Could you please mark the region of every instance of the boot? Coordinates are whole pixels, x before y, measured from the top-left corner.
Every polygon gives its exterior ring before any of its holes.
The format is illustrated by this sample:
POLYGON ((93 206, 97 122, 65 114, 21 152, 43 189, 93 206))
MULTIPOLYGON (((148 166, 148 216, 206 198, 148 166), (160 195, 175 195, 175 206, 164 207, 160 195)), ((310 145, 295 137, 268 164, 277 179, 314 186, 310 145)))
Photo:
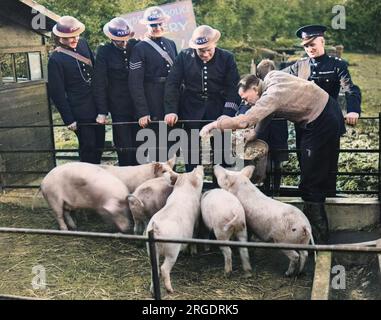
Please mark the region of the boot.
POLYGON ((303 211, 306 216, 310 222, 312 229, 312 233, 316 244, 326 244, 328 241, 328 236, 329 232, 327 215, 325 209, 324 203, 306 202, 304 204, 303 211))

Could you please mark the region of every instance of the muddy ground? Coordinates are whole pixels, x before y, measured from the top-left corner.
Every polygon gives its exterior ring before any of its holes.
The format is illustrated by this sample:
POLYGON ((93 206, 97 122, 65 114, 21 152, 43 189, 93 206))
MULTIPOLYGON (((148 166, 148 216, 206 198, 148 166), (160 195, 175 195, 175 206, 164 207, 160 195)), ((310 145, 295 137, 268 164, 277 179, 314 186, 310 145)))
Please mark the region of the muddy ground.
POLYGON ((330 299, 335 300, 381 300, 381 276, 377 256, 373 254, 362 254, 356 255, 344 253, 340 254, 335 254, 332 262, 332 266, 337 265, 342 265, 345 269, 345 289, 338 288, 330 290, 330 299))
MULTIPOLYGON (((150 276, 150 263, 144 246, 140 243, 115 240, 74 238, 51 236, 6 234, 2 233, 0 237, 0 295, 13 295, 54 299, 152 299, 149 292, 150 276), (39 264, 46 269, 47 286, 45 290, 33 290, 32 280, 35 276, 31 269, 39 264)), ((283 299, 290 300, 310 299, 313 276, 313 261, 309 258, 305 273, 298 278, 287 278, 283 276, 288 264, 287 258, 280 251, 250 250, 251 261, 254 269, 253 276, 247 280, 243 275, 238 253, 233 249, 233 274, 229 277, 225 276, 223 270, 223 257, 218 248, 212 248, 211 252, 202 251, 194 256, 184 253, 180 255, 172 273, 172 281, 175 291, 172 295, 164 295, 163 299, 210 299, 233 300, 283 299)), ((33 211, 28 207, 7 203, 0 203, 0 227, 16 227, 56 229, 57 225, 48 208, 39 208, 33 211)), ((112 226, 106 225, 95 215, 78 217, 78 228, 82 231, 112 232, 112 226)))
MULTIPOLYGON (((0 233, 0 295, 11 295, 50 299, 152 299, 149 291, 150 279, 150 263, 144 244, 139 242, 116 240, 0 233), (47 284, 45 289, 33 289, 32 280, 36 275, 32 269, 37 266, 45 267, 47 284)), ((167 295, 162 288, 163 299, 170 300, 182 299, 191 300, 217 299, 222 300, 308 300, 311 296, 314 272, 314 261, 310 256, 304 273, 297 278, 287 278, 283 276, 288 264, 287 259, 279 250, 249 249, 251 262, 254 269, 252 277, 248 279, 243 276, 240 259, 237 250, 233 248, 233 274, 227 278, 223 271, 223 256, 217 247, 212 247, 210 252, 205 252, 203 247, 199 247, 199 253, 193 256, 186 252, 181 253, 172 272, 172 281, 175 291, 173 295, 167 295)), ((337 254, 333 255, 332 266, 341 265, 345 267, 345 289, 330 289, 330 300, 381 300, 381 281, 377 256, 368 254, 337 254)), ((10 192, 0 197, 0 227, 55 229, 59 227, 43 199, 38 199, 35 211, 31 209, 31 196, 36 190, 27 190, 19 198, 10 196, 10 192)), ((104 223, 95 213, 76 214, 79 231, 114 232, 113 227, 104 223)), ((331 280, 336 275, 331 272, 331 280)), ((21 194, 19 190, 13 196, 21 194)))

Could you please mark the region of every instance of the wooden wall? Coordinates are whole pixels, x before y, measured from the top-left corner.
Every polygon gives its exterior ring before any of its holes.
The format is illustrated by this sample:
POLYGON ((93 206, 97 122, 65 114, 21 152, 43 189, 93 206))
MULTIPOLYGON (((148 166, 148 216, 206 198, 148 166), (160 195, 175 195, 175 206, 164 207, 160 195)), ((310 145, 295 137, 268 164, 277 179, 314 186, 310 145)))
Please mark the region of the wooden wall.
MULTIPOLYGON (((43 43, 42 35, 36 33, 23 26, 0 15, 0 53, 6 53, 40 51, 42 58, 44 80, 42 80, 0 85, 0 126, 50 125, 51 117, 49 109, 46 82, 46 74, 47 51, 43 43)), ((19 129, 0 129, 0 166, 0 171, 49 171, 54 165, 54 159, 52 153, 6 153, 1 151, 18 150, 30 150, 53 149, 53 140, 50 128, 21 128, 19 129)), ((33 175, 0 174, 0 185, 18 183, 24 183, 35 179, 37 177, 33 175)))

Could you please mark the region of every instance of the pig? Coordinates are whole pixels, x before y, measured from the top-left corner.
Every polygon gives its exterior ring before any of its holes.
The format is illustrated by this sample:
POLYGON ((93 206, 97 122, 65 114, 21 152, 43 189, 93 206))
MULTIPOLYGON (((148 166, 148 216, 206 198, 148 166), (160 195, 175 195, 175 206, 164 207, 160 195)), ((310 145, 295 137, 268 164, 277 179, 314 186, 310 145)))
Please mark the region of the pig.
MULTIPOLYGON (((218 165, 214 167, 214 172, 219 186, 235 195, 240 201, 245 211, 247 227, 251 230, 260 238, 264 241, 272 241, 276 243, 307 244, 312 240, 311 226, 308 220, 301 210, 291 205, 283 203, 268 197, 261 192, 255 185, 251 183, 250 179, 254 171, 254 166, 247 166, 239 172, 228 171, 218 165)), ((308 255, 308 251, 282 250, 284 254, 288 257, 290 261, 288 269, 284 275, 290 276, 296 273, 301 273, 304 267, 308 255)))
POLYGON ((134 234, 142 234, 150 218, 157 212, 165 206, 167 199, 172 192, 173 188, 178 176, 178 174, 174 172, 166 172, 162 177, 151 179, 141 184, 133 193, 128 196, 129 206, 134 222, 134 234))
POLYGON ((123 166, 121 167, 109 165, 100 165, 100 167, 106 170, 113 175, 122 181, 127 187, 130 193, 133 193, 139 185, 146 181, 154 178, 161 177, 166 172, 172 172, 176 161, 176 157, 173 158, 164 163, 156 162, 134 166, 123 166))
MULTIPOLYGON (((155 237, 168 238, 192 238, 194 233, 195 226, 196 226, 200 217, 200 201, 203 184, 204 171, 202 166, 198 166, 192 172, 188 173, 180 174, 174 186, 173 192, 169 196, 165 206, 151 218, 148 224, 146 232, 153 230, 155 237)), ((179 243, 161 243, 156 243, 156 251, 158 264, 160 256, 164 256, 164 261, 160 269, 161 275, 166 289, 169 294, 174 292, 171 284, 170 273, 172 268, 176 262, 180 250, 185 249, 187 245, 179 243)), ((151 282, 151 291, 153 294, 153 282, 151 282)))
MULTIPOLYGON (((245 212, 239 200, 232 194, 222 189, 215 189, 204 193, 201 199, 201 213, 204 224, 208 230, 213 230, 217 240, 229 240, 233 237, 235 237, 240 241, 247 242, 247 233, 245 217, 245 212)), ((240 246, 239 250, 244 271, 246 276, 250 275, 252 270, 249 257, 248 249, 240 246)), ((226 246, 221 246, 220 248, 223 253, 225 262, 225 273, 229 275, 232 271, 232 253, 230 248, 226 246)))
POLYGON ((127 217, 129 191, 123 183, 105 170, 96 165, 87 163, 67 163, 51 170, 44 178, 41 184, 40 189, 44 197, 52 209, 61 230, 68 230, 68 226, 72 229, 76 229, 76 225, 70 215, 70 211, 77 209, 94 209, 103 218, 115 224, 119 231, 125 232, 131 228, 130 222, 127 217))

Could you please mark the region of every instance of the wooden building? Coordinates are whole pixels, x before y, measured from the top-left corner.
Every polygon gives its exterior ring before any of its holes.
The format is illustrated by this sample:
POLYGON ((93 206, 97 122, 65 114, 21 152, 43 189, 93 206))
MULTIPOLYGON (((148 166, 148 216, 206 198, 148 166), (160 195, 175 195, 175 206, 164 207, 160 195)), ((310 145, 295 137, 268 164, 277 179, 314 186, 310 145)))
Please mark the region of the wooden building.
POLYGON ((28 126, 48 125, 52 124, 47 92, 47 81, 48 39, 50 35, 50 31, 59 17, 44 7, 31 0, 0 0, 0 7, 0 140, 0 186, 22 181, 34 179, 33 175, 18 174, 19 171, 48 171, 55 165, 54 153, 12 153, 17 150, 45 150, 54 148, 53 130, 49 127, 35 128, 28 128, 28 126), (19 128, 8 128, 16 125, 19 128))

